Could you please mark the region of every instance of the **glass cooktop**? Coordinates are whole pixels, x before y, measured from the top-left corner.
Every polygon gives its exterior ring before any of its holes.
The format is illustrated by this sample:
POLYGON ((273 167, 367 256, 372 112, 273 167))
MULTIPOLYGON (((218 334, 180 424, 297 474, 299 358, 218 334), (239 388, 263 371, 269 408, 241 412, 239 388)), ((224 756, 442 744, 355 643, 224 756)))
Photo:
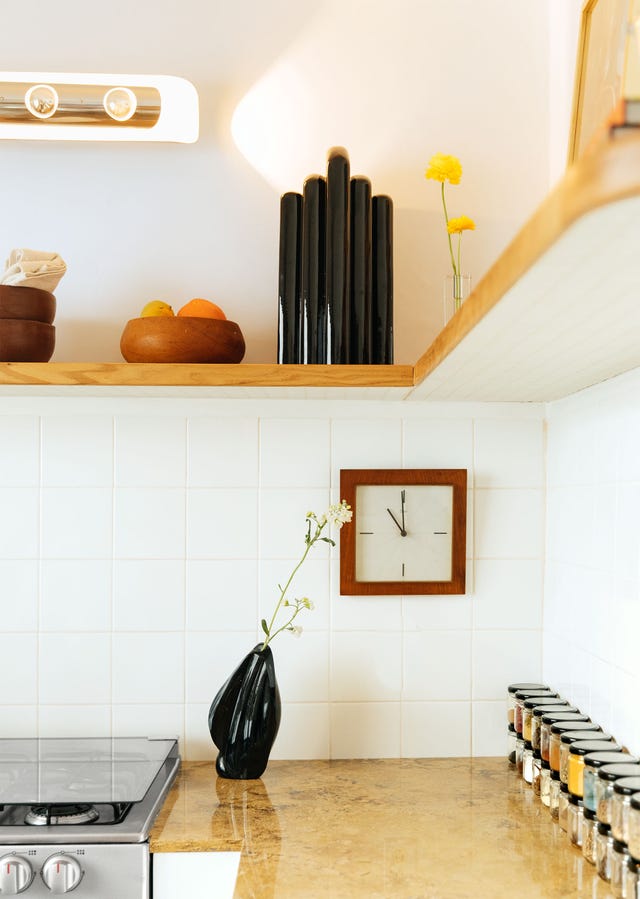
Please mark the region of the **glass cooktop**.
POLYGON ((138 802, 143 798, 167 758, 177 755, 178 749, 176 740, 123 737, 119 738, 68 738, 0 739, 0 805, 17 804, 41 804, 138 802))

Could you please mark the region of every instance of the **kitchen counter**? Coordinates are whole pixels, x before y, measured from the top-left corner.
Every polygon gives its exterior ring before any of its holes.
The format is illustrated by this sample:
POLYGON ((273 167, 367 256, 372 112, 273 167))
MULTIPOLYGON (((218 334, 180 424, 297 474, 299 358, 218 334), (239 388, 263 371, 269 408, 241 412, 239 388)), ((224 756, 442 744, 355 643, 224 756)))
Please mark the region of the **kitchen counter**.
POLYGON ((238 781, 218 779, 213 762, 186 762, 153 828, 151 852, 242 851, 234 899, 455 899, 516 896, 520 899, 554 897, 611 897, 609 890, 532 793, 502 759, 461 759, 294 761, 271 761, 261 780, 238 781))

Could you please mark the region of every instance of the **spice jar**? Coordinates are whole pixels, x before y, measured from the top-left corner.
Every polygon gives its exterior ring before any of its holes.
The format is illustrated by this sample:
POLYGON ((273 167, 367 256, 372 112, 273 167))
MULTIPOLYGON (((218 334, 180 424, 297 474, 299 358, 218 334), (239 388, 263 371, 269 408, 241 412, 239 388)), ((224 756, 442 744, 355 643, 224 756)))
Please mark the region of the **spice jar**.
MULTIPOLYGON (((610 752, 622 752, 622 746, 612 741, 608 743, 602 739, 598 740, 598 736, 604 737, 606 735, 595 733, 593 739, 578 740, 571 743, 568 747, 569 752, 568 761, 568 783, 570 792, 583 798, 583 787, 584 759, 589 752, 597 751, 605 745, 610 752)), ((561 780, 562 778, 562 762, 561 764, 561 780)), ((561 745, 561 753, 564 746, 561 745)), ((564 733, 563 737, 568 736, 564 733)))
MULTIPOLYGON (((602 731, 600 726, 594 722, 564 721, 559 721, 552 724, 550 728, 549 747, 549 761, 552 770, 560 771, 560 750, 561 734, 568 732, 586 731, 589 733, 602 731)), ((585 739, 590 738, 586 734, 585 739)))
MULTIPOLYGON (((607 745, 613 742, 612 736, 601 731, 587 732, 576 730, 578 731, 566 731, 560 735, 560 777, 563 782, 568 783, 568 773, 570 746, 574 743, 580 741, 586 741, 601 742, 607 745)), ((593 747, 594 751, 597 747, 593 747)))
POLYGON ((595 850, 595 845, 597 822, 595 812, 585 807, 583 809, 582 836, 582 854, 586 861, 593 865, 596 863, 595 850))
POLYGON ((561 782, 560 786, 558 806, 558 822, 561 828, 566 832, 568 828, 568 816, 569 796, 567 784, 561 782))
POLYGON ((611 874, 611 857, 613 849, 613 839, 609 825, 600 822, 597 827, 596 840, 596 866, 598 874, 603 880, 609 882, 611 874))
POLYGON ((533 748, 533 759, 532 790, 534 795, 539 797, 541 789, 541 759, 539 750, 533 748))
POLYGON ((540 800, 543 805, 548 808, 550 803, 550 767, 548 761, 541 760, 540 783, 540 800))
MULTIPOLYGON (((534 750, 541 749, 541 731, 543 715, 556 712, 579 716, 583 720, 588 720, 586 716, 581 715, 577 707, 568 705, 564 706, 558 705, 552 705, 548 706, 543 704, 535 706, 532 711, 531 730, 531 742, 534 750)), ((577 718, 569 720, 579 720, 577 718)))
POLYGON ((532 722, 533 712, 535 708, 547 706, 552 707, 565 706, 569 706, 568 701, 563 700, 555 695, 549 695, 547 696, 535 696, 528 698, 523 701, 523 706, 522 717, 523 721, 522 734, 525 741, 531 742, 532 732, 532 722))
POLYGON ((583 820, 583 800, 569 792, 569 801, 567 813, 567 830, 571 843, 578 847, 582 847, 583 834, 582 830, 583 820))
POLYGON ((516 757, 516 732, 513 724, 509 724, 508 731, 507 756, 508 762, 513 765, 515 765, 516 757))
MULTIPOLYGON (((553 697, 557 698, 557 694, 549 689, 542 688, 537 690, 518 691, 515 695, 514 724, 517 734, 522 736, 523 732, 523 712, 525 700, 535 697, 546 698, 553 697)), ((561 705, 564 701, 560 700, 561 705)))
POLYGON ((549 687, 543 684, 527 683, 522 683, 518 684, 512 684, 508 686, 508 695, 507 693, 508 708, 507 715, 509 724, 515 724, 515 702, 516 704, 515 694, 520 691, 533 691, 537 690, 546 691, 550 691, 549 687))
POLYGON ((640 864, 640 793, 634 795, 631 799, 629 815, 628 832, 629 836, 628 843, 631 856, 640 864))
POLYGON ((608 825, 611 825, 611 804, 613 792, 613 786, 616 780, 623 777, 634 776, 640 772, 635 768, 629 768, 629 765, 637 765, 639 758, 621 752, 619 759, 613 764, 605 765, 599 769, 595 787, 596 797, 596 813, 599 821, 608 825))
POLYGON ((630 856, 627 863, 626 880, 626 899, 638 899, 640 896, 640 863, 630 856))
POLYGON ((522 777, 523 771, 523 763, 524 745, 524 741, 521 736, 517 736, 516 740, 515 759, 515 765, 517 773, 522 777))
MULTIPOLYGON (((599 769, 609 764, 614 764, 628 757, 624 752, 617 751, 613 752, 607 749, 605 750, 588 753, 584 761, 583 784, 583 798, 585 807, 595 812, 597 808, 596 787, 597 777, 599 769)), ((634 769, 628 773, 635 775, 639 773, 634 769)))
POLYGON ((533 776, 533 750, 530 742, 525 741, 523 753, 523 766, 522 777, 525 782, 530 785, 532 784, 533 776))
POLYGON ((555 711, 549 709, 544 711, 541 718, 540 737, 540 748, 542 760, 549 761, 549 751, 550 733, 551 725, 563 721, 572 722, 590 722, 589 718, 586 714, 555 711))
POLYGON ((559 803, 560 785, 559 772, 552 769, 550 769, 550 782, 549 805, 550 814, 553 820, 558 820, 559 810, 559 803))
POLYGON ((629 815, 632 795, 640 792, 640 776, 621 777, 614 782, 611 806, 611 828, 614 839, 627 844, 629 840, 629 815))
POLYGON ((626 899, 626 871, 629 858, 630 857, 628 848, 625 843, 614 839, 611 856, 610 876, 611 890, 615 899, 626 899))

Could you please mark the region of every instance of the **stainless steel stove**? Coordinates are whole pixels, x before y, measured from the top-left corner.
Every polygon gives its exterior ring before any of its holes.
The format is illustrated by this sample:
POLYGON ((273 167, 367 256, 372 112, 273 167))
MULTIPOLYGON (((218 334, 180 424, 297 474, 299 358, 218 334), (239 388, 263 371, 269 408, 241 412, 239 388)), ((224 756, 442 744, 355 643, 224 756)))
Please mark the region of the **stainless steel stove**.
POLYGON ((181 764, 176 740, 137 738, 72 738, 64 739, 0 739, 0 896, 24 894, 34 898, 71 892, 84 899, 147 899, 151 894, 148 838, 153 823, 181 764))

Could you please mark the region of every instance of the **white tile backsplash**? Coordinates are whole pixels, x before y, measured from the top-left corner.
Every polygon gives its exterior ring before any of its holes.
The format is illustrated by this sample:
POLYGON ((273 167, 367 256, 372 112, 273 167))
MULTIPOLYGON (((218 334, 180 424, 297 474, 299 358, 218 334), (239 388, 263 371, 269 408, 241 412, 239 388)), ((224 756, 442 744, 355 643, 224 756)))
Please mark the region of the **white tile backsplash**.
MULTIPOLYGON (((503 722, 497 714, 507 682, 539 676, 541 646, 544 485, 544 424, 541 410, 530 406, 357 402, 295 403, 182 399, 129 402, 96 397, 76 411, 75 402, 43 398, 18 415, 16 405, 0 399, 0 457, 15 474, 0 479, 0 608, 5 614, 4 636, 0 635, 0 701, 4 716, 0 734, 79 733, 84 722, 93 733, 178 735, 186 758, 215 758, 207 726, 208 708, 218 689, 260 638, 259 618, 271 616, 282 583, 303 555, 306 511, 321 513, 338 497, 341 468, 431 467, 468 469, 468 585, 466 596, 340 596, 339 549, 318 544, 292 583, 290 596, 309 596, 316 608, 297 619, 304 631, 300 639, 280 634, 273 645, 284 716, 272 758, 386 757, 503 753, 503 722)), ((629 565, 617 557, 621 580, 615 599, 627 609, 629 565)), ((608 483, 599 503, 618 522, 616 486, 608 483)), ((609 548, 612 567, 621 543, 609 548)))

